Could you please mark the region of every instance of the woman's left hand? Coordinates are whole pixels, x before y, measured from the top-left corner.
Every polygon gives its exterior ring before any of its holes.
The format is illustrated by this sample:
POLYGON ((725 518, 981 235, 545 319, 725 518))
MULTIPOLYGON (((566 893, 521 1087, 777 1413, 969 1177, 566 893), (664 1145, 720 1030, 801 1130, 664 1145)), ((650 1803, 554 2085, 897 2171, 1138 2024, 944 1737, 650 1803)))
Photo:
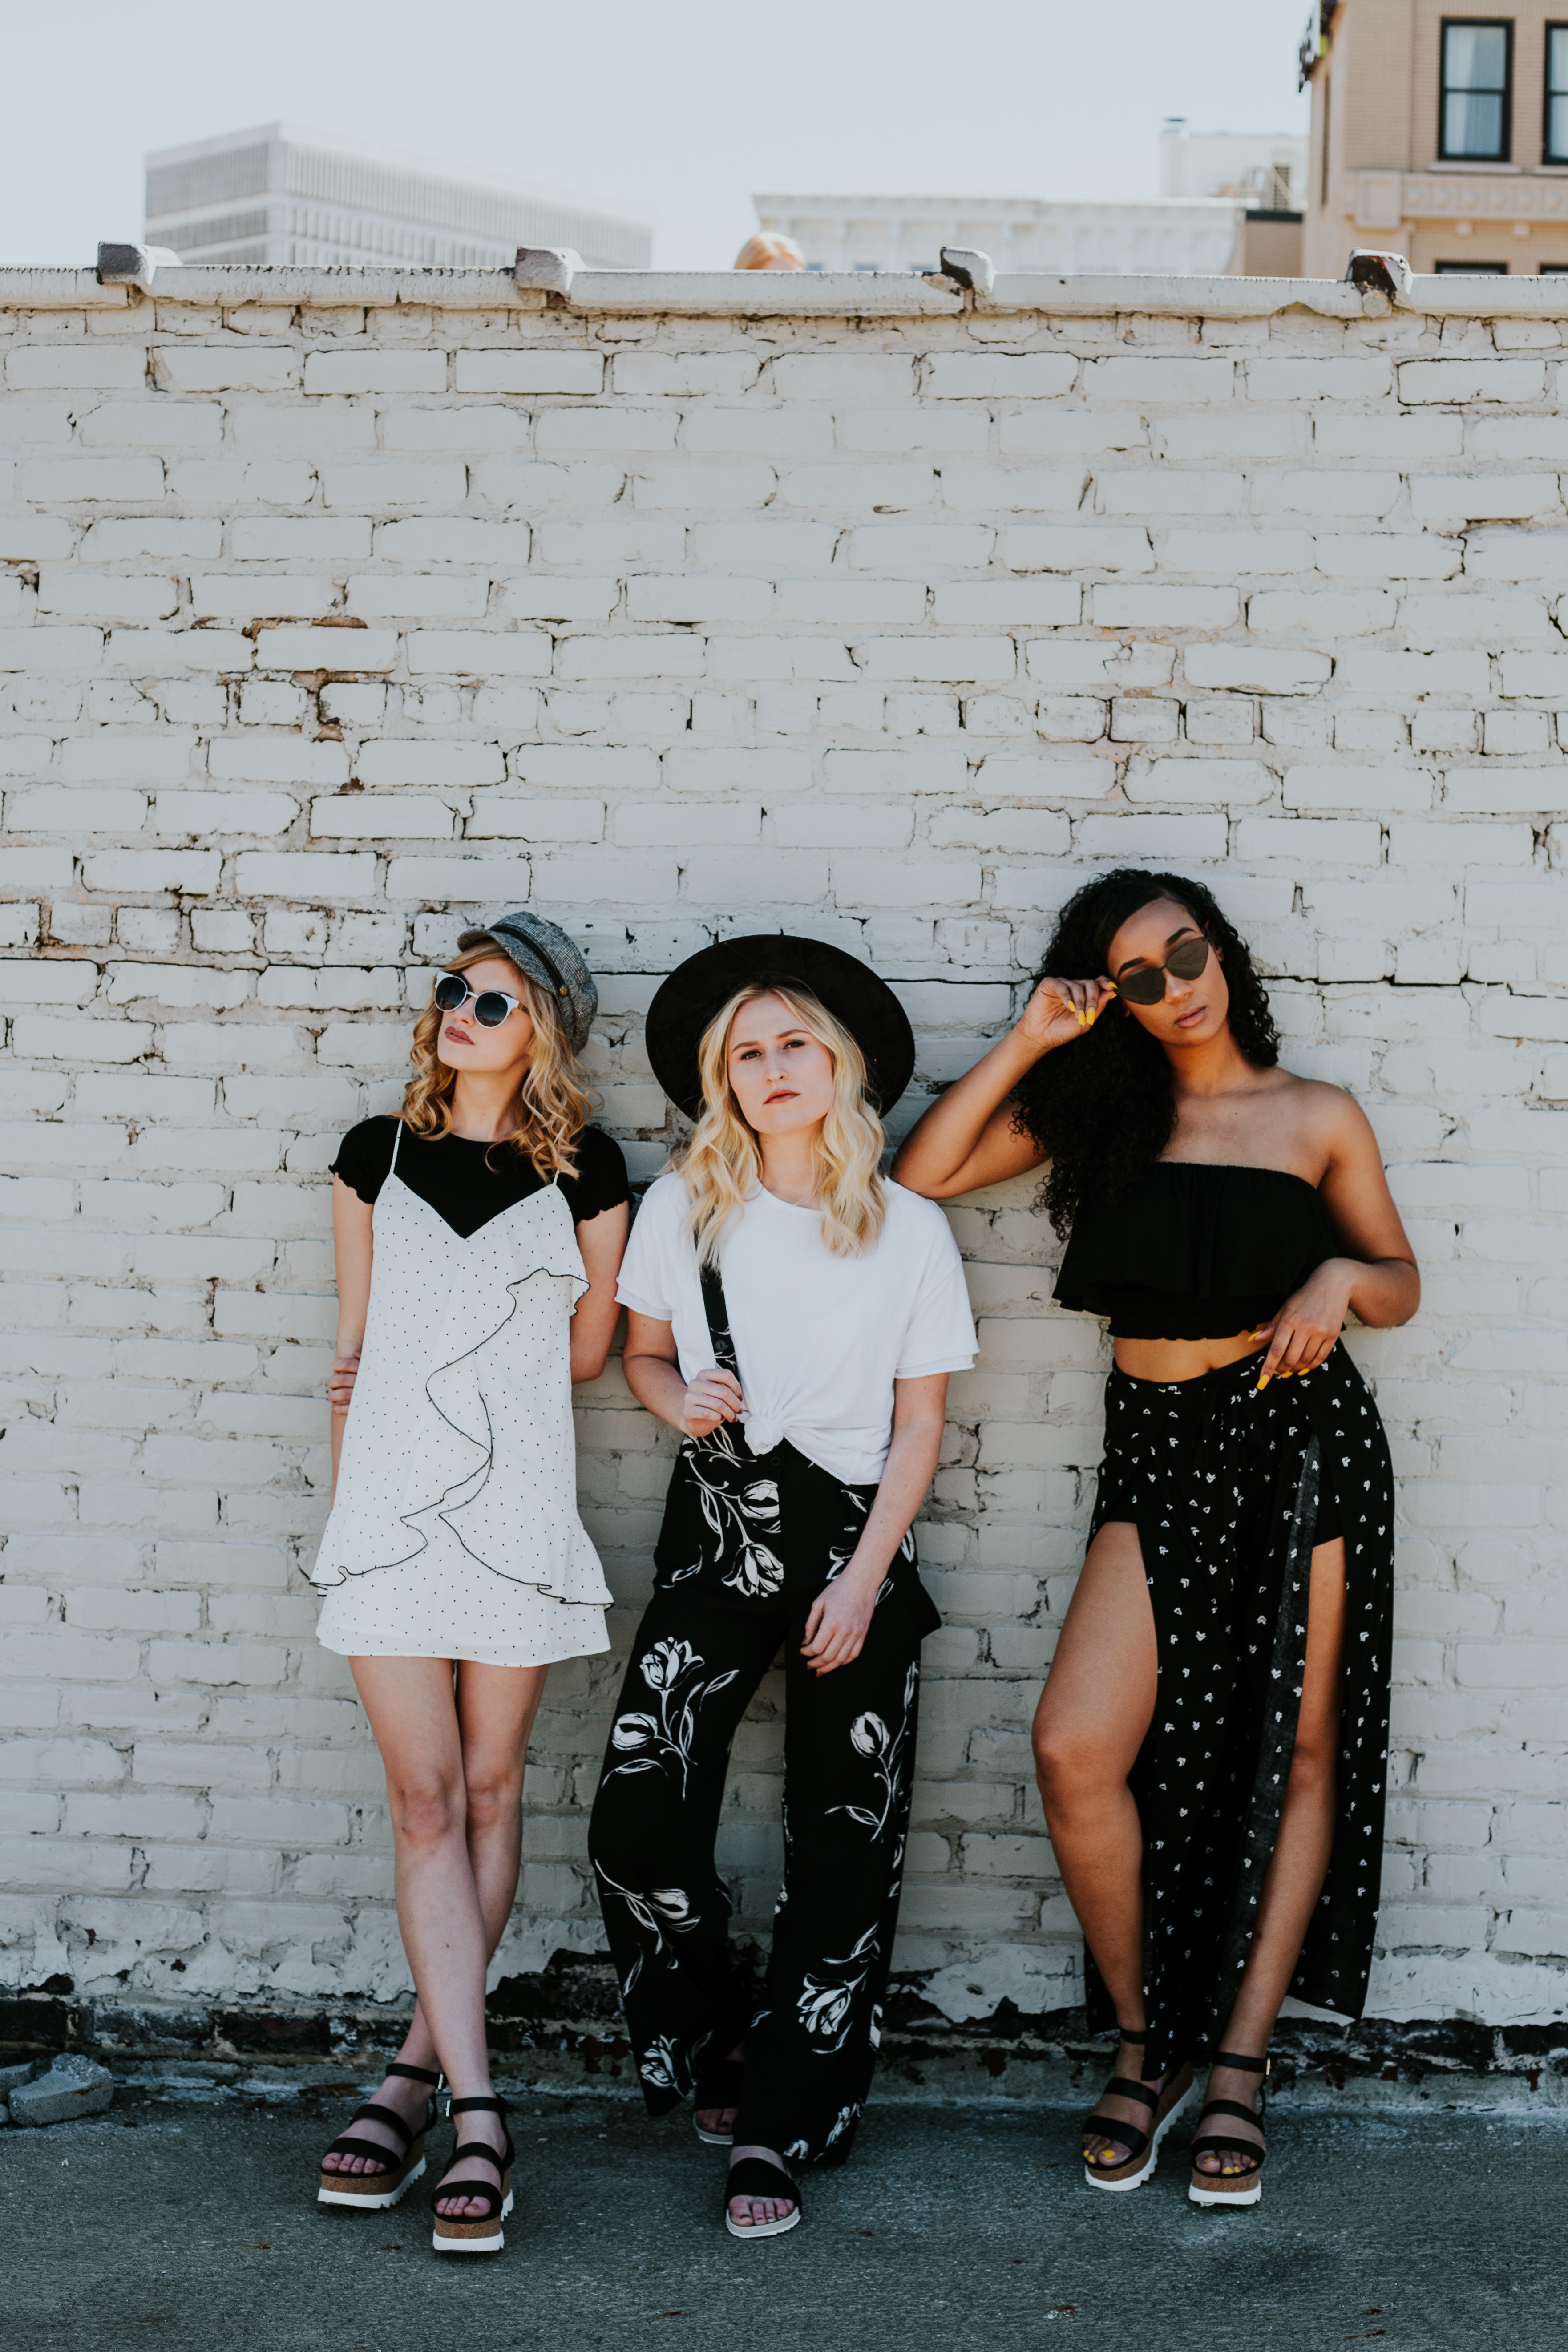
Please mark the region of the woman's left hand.
POLYGON ((868 1580, 850 1569, 826 1586, 814 1602, 807 1619, 801 1652, 813 1672, 820 1676, 854 1661, 862 1650, 883 1580, 868 1580))
POLYGON ((335 1357, 329 1378, 328 1390, 332 1413, 340 1417, 348 1414, 361 1359, 361 1352, 357 1349, 352 1355, 335 1357))
POLYGON ((1269 1341, 1257 1383, 1260 1390, 1277 1373, 1283 1377, 1313 1370, 1325 1361, 1342 1333, 1356 1268, 1348 1261, 1331 1258, 1320 1265, 1300 1290, 1288 1298, 1273 1320, 1253 1335, 1269 1341))

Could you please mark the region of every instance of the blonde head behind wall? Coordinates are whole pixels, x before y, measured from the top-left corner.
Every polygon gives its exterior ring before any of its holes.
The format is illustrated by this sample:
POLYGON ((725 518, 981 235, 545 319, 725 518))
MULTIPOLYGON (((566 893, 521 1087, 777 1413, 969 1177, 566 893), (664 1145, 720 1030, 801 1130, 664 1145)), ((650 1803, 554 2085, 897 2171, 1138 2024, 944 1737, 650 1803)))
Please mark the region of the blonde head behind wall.
POLYGON ((762 232, 749 238, 740 250, 733 266, 736 270, 780 269, 786 270, 804 270, 807 266, 801 247, 793 239, 780 233, 762 232))
POLYGON ((879 1164, 886 1142, 881 1124, 866 1099, 867 1067, 860 1048, 847 1029, 805 988, 758 982, 738 992, 706 1027, 698 1051, 704 1108, 690 1138, 673 1157, 686 1179, 689 1200, 688 1222, 702 1265, 717 1265, 722 1234, 761 1180, 762 1162, 757 1136, 742 1115, 728 1076, 728 1044, 732 1023, 744 1006, 766 995, 782 1001, 795 1022, 826 1048, 834 1063, 832 1103, 819 1135, 817 1198, 824 1244, 837 1256, 857 1256, 875 1244, 885 1221, 888 1199, 879 1164))

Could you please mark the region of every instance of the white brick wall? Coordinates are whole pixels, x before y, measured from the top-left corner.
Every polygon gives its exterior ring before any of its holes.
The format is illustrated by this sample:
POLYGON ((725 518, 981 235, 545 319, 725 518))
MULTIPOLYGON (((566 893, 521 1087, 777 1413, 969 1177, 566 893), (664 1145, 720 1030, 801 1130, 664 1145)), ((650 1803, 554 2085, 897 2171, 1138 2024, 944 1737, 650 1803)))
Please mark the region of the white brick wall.
MULTIPOLYGON (((1107 860, 1194 865, 1247 928, 1271 974, 1293 1066, 1352 1086, 1376 1122, 1428 1279, 1418 1322, 1351 1343, 1376 1381, 1404 1485, 1388 1897, 1374 2009, 1512 2022, 1561 2014, 1564 1931, 1563 1461, 1568 1112, 1567 656, 1562 654, 1567 352, 1555 321, 1339 314, 1184 315, 1178 281, 1145 316, 592 317, 434 278, 310 279, 263 306, 242 274, 183 272, 178 299, 65 285, 0 314, 0 708, 6 1330, 2 1942, 10 1980, 151 1996, 391 1996, 403 1985, 378 1772, 342 1664, 313 1645, 314 1598, 299 1573, 324 1515, 331 1276, 325 1162, 348 1123, 393 1101, 423 971, 476 912, 528 898, 576 932, 604 979, 592 1068, 639 1176, 664 1156, 640 1022, 658 975, 716 931, 786 924, 870 956, 910 1005, 927 1083, 955 1075, 1008 1017, 1062 898, 1107 860)), ((1052 1241, 1022 1185, 953 1210, 982 1330, 921 1541, 948 1623, 931 1643, 902 1958, 953 2014, 1073 1999, 1077 1948, 1028 1780, 1026 1724, 1080 1552, 1100 1433, 1097 1330, 1049 1307, 1052 1241)), ((557 1669, 537 1738, 523 1898, 503 1968, 597 1943, 582 1833, 616 1668, 557 1669)), ((612 1370, 581 1410, 583 1496, 627 1628, 643 1592, 669 1447, 612 1370)), ((776 1694, 765 1694, 740 1740, 724 1836, 748 1923, 762 1924, 776 1858, 776 1694)))

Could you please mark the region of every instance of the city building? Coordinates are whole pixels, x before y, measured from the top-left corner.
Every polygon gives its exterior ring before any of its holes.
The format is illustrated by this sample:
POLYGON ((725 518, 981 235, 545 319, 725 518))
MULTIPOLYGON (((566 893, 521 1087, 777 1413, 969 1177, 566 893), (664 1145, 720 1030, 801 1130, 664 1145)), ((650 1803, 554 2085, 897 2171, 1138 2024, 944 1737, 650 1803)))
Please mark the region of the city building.
POLYGON ((942 245, 979 247, 1001 270, 1058 273, 1298 274, 1300 268, 1300 198, 1306 165, 1307 140, 1289 134, 1194 133, 1179 119, 1170 120, 1160 136, 1160 195, 1147 200, 1052 201, 1029 197, 763 192, 753 196, 761 227, 794 236, 814 268, 830 270, 934 270, 942 245))
POLYGON ((652 224, 645 215, 511 178, 464 169, 287 124, 273 123, 153 152, 146 157, 146 238, 195 262, 310 266, 506 267, 522 244, 574 247, 590 265, 642 268, 650 263, 652 224))
POLYGON ((1309 276, 1339 276, 1354 247, 1398 249, 1417 271, 1526 275, 1568 268, 1568 0, 1507 0, 1473 16, 1458 12, 1452 0, 1320 0, 1302 53, 1302 76, 1311 88, 1312 124, 1304 266, 1309 276))
POLYGON ((811 267, 826 270, 935 270, 942 245, 979 247, 989 255, 999 271, 1012 272, 1225 274, 1231 265, 1246 209, 1240 199, 1174 198, 1097 203, 963 195, 761 193, 752 197, 762 228, 787 233, 800 244, 811 267))
POLYGON ((1184 118, 1172 117, 1165 121, 1159 138, 1159 194, 1163 197, 1219 196, 1240 197, 1251 207, 1277 214, 1300 210, 1303 202, 1309 143, 1306 133, 1246 133, 1193 131, 1184 118))

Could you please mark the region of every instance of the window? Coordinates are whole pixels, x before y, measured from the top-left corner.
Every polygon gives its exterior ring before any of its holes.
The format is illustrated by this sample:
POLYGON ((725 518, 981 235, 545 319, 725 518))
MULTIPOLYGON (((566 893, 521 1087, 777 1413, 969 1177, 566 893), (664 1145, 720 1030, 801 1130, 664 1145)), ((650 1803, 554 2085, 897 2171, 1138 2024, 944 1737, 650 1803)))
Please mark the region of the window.
POLYGON ((1329 202, 1331 169, 1331 77, 1325 71, 1322 87, 1322 105, 1320 203, 1326 208, 1329 202))
POLYGON ((1502 20, 1467 22, 1446 20, 1442 28, 1442 84, 1439 152, 1444 160, 1508 161, 1510 151, 1510 131, 1512 24, 1502 20))
POLYGON ((1508 262, 1489 261, 1438 260, 1434 263, 1434 273, 1482 276, 1498 276, 1510 274, 1508 262))
POLYGON ((1568 163, 1568 25, 1548 25, 1545 29, 1545 120, 1542 159, 1547 163, 1568 163))

